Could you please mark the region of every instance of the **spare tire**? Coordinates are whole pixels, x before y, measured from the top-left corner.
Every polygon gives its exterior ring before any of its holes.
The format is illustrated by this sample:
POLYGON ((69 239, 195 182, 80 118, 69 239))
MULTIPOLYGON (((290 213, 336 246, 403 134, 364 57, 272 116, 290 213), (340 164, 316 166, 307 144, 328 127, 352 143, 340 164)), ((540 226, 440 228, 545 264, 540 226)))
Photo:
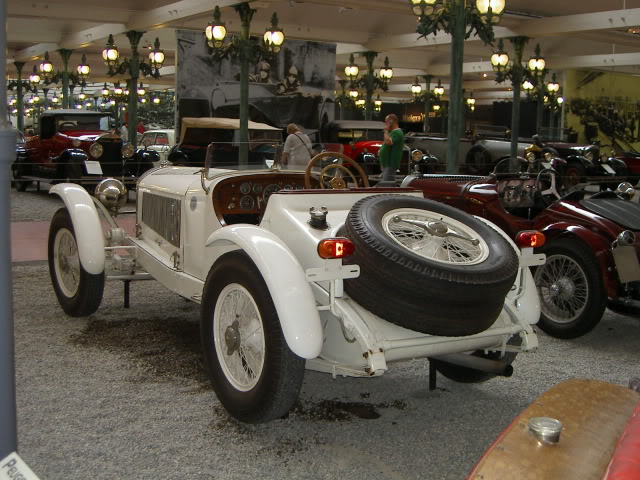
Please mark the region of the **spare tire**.
POLYGON ((358 303, 376 315, 399 326, 427 334, 451 336, 471 335, 485 330, 493 324, 503 307, 505 297, 515 280, 518 268, 518 257, 514 248, 496 231, 485 223, 458 209, 441 203, 421 198, 401 195, 378 195, 359 200, 351 209, 345 223, 345 234, 355 245, 355 252, 345 263, 358 264, 361 269, 360 277, 344 281, 346 292, 358 303), (443 235, 452 231, 465 238, 443 235), (431 228, 431 233, 424 228, 423 224, 431 228))

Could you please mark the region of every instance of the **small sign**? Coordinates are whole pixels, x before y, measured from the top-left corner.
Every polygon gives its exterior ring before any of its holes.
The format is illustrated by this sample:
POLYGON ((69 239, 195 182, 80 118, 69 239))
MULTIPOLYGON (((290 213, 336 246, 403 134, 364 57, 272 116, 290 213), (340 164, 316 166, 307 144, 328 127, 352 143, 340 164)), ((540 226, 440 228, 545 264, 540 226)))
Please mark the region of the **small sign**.
POLYGON ((614 169, 609 165, 605 164, 602 164, 602 167, 607 173, 615 175, 616 173, 614 169))
POLYGON ((19 456, 15 451, 0 461, 0 480, 39 480, 37 476, 34 473, 19 456))
POLYGON ((88 175, 103 175, 103 172, 99 161, 95 161, 87 160, 85 162, 86 171, 88 175))

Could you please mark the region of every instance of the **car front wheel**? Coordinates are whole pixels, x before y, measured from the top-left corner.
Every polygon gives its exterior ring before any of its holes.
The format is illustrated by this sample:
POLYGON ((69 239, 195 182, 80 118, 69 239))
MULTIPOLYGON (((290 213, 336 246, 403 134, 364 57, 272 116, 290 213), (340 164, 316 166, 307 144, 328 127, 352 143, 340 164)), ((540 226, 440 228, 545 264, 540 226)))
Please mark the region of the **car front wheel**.
POLYGON ((89 316, 97 310, 102 300, 105 280, 104 273, 98 274, 90 274, 83 267, 80 260, 77 241, 72 221, 66 208, 61 208, 55 213, 51 223, 48 242, 48 259, 51 281, 58 300, 65 313, 74 317, 89 316))
POLYGON ((566 239, 550 243, 539 250, 547 256, 546 263, 535 270, 534 277, 538 289, 541 305, 540 328, 550 335, 559 338, 574 338, 582 335, 593 329, 601 319, 606 306, 607 297, 601 273, 593 253, 580 241, 573 239, 566 239))
POLYGON ((304 360, 293 353, 289 348, 284 337, 276 310, 266 285, 254 263, 243 252, 233 252, 225 255, 214 264, 206 281, 201 309, 200 331, 206 366, 214 389, 221 403, 232 416, 241 421, 249 423, 262 423, 285 416, 298 398, 304 375, 304 360))

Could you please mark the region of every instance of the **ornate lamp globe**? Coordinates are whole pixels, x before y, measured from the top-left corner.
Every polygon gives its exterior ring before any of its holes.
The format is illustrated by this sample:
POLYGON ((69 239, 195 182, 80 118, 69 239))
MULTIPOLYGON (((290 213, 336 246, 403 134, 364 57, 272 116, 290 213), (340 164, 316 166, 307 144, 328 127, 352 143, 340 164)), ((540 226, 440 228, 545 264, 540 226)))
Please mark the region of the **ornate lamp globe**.
POLYGON ((48 50, 45 54, 43 61, 40 63, 39 68, 40 73, 46 78, 50 78, 52 76, 54 68, 53 64, 52 64, 49 59, 48 50))
POLYGON ((357 99, 355 103, 358 108, 364 108, 365 106, 366 101, 363 99, 357 99))
POLYGON ((106 82, 105 82, 102 90, 101 91, 102 96, 105 97, 109 96, 110 95, 110 91, 107 86, 106 82))
POLYGON ((381 99, 380 98, 379 93, 374 101, 374 110, 377 111, 381 111, 382 103, 383 103, 381 99))
POLYGON ((227 31, 224 23, 221 22, 221 14, 220 10, 217 5, 214 10, 214 18, 213 22, 209 23, 205 31, 205 35, 207 39, 208 44, 211 48, 218 49, 222 48, 227 31))
POLYGON ((427 16, 430 17, 434 15, 435 9, 435 5, 438 0, 410 0, 411 7, 414 14, 419 17, 427 16))
POLYGON ((91 67, 87 64, 86 60, 86 56, 87 55, 83 54, 81 63, 77 66, 77 71, 79 76, 82 80, 86 79, 89 75, 91 71, 91 67))
POLYGON ((33 72, 29 77, 29 82, 34 89, 39 83, 40 83, 41 79, 40 75, 38 74, 36 70, 36 66, 34 64, 33 68, 33 72))
POLYGON ((531 93, 535 87, 531 81, 527 80, 525 80, 522 85, 522 89, 527 93, 531 93))
POLYGON ((276 53, 280 51, 285 38, 284 34, 282 30, 278 25, 278 18, 276 13, 274 12, 272 16, 271 23, 271 27, 266 29, 263 38, 264 42, 269 51, 276 53))
POLYGON ((556 93, 559 91, 560 87, 556 80, 556 76, 557 75, 553 74, 552 79, 547 85, 547 91, 550 93, 556 93))
POLYGON ((353 54, 351 54, 350 57, 350 61, 349 65, 346 66, 344 70, 346 75, 349 79, 353 81, 357 76, 359 72, 359 68, 358 67, 355 63, 353 54))
POLYGON ((380 69, 379 73, 381 78, 386 82, 388 82, 393 76, 393 69, 389 66, 389 62, 388 57, 385 57, 384 67, 380 69))
POLYGON ((115 84, 117 85, 114 85, 114 95, 118 97, 122 97, 124 95, 124 91, 122 87, 121 88, 119 84, 115 84))
POLYGON ((352 88, 349 89, 349 96, 354 100, 358 98, 359 94, 359 93, 357 89, 352 87, 352 88))
POLYGON ((529 70, 532 75, 536 77, 542 76, 545 70, 546 62, 542 57, 540 53, 540 47, 538 43, 535 51, 535 55, 530 58, 527 64, 529 70))
POLYGON ((558 105, 558 106, 562 106, 562 105, 565 101, 565 99, 561 96, 557 98, 556 101, 558 105))
POLYGON ((55 105, 57 105, 59 102, 59 98, 57 96, 53 96, 55 97, 52 97, 51 102, 55 105))
POLYGON ((470 97, 466 99, 467 106, 468 105, 471 109, 471 107, 475 107, 476 101, 476 100, 471 93, 470 96, 470 97))
POLYGON ((146 94, 146 90, 145 90, 142 82, 141 82, 137 90, 137 94, 140 96, 144 96, 146 94))
POLYGON ((498 73, 503 73, 507 69, 509 62, 509 57, 507 53, 504 49, 504 44, 501 38, 498 45, 498 50, 492 56, 490 60, 493 70, 498 73))
POLYGON ((160 48, 160 43, 158 38, 156 37, 154 44, 154 48, 149 54, 149 59, 151 66, 155 69, 159 69, 162 67, 165 60, 165 56, 164 52, 160 48))
POLYGON ((113 68, 117 65, 119 58, 119 52, 117 48, 114 43, 113 35, 111 33, 108 38, 107 44, 105 49, 103 50, 102 55, 103 59, 109 68, 113 68))
POLYGON ((495 24, 499 22, 504 11, 505 7, 505 0, 476 0, 476 8, 483 22, 491 24, 495 24))
POLYGON ((78 98, 81 100, 85 100, 86 98, 86 93, 85 95, 84 91, 80 91, 82 92, 78 95, 78 98))
POLYGON ((422 92, 422 88, 419 82, 417 76, 414 83, 411 87, 411 91, 413 95, 417 98, 421 93, 422 92))
POLYGON ((432 107, 433 111, 437 113, 438 112, 441 110, 441 105, 436 103, 432 107))
POLYGON ((433 92, 436 97, 441 97, 445 92, 445 90, 441 83, 441 81, 439 78, 438 83, 435 87, 434 86, 433 92))

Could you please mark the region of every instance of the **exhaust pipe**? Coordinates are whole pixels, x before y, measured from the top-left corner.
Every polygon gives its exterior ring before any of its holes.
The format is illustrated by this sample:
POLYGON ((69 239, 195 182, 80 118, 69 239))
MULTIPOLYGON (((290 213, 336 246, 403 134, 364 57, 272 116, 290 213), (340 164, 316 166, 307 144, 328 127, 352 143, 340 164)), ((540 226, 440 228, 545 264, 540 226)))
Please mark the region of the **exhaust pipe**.
POLYGON ((440 361, 485 372, 506 377, 510 377, 513 373, 513 366, 504 360, 492 360, 468 354, 457 353, 453 353, 429 358, 440 361))

